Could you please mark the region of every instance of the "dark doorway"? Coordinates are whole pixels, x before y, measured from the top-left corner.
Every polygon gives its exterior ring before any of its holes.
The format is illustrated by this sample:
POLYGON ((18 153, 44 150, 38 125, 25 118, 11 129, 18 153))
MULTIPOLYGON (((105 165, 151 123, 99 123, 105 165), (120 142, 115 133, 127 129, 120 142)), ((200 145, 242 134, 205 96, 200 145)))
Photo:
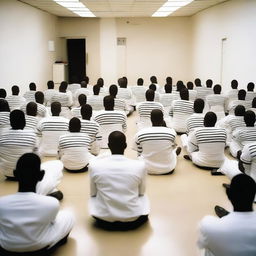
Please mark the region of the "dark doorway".
POLYGON ((86 44, 85 39, 67 39, 67 47, 68 63, 69 83, 79 83, 83 80, 86 75, 85 55, 86 49, 86 44))

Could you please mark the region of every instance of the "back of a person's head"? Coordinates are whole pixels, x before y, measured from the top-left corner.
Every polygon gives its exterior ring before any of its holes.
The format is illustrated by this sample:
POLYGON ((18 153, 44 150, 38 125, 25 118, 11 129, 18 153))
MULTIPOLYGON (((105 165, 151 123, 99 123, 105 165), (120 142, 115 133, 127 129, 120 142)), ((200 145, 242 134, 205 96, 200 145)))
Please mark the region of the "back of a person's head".
POLYGON ((81 81, 80 85, 82 89, 83 88, 87 88, 87 82, 85 81, 81 81))
POLYGON ((59 116, 59 115, 61 111, 61 103, 59 102, 52 102, 51 105, 51 112, 53 116, 59 116))
POLYGON ((170 76, 166 77, 166 84, 171 85, 172 85, 172 81, 173 83, 172 78, 173 77, 168 77, 170 76))
POLYGON ((194 82, 196 86, 197 87, 201 87, 202 86, 201 81, 199 78, 196 78, 194 81, 194 82))
POLYGON ((104 81, 103 78, 99 78, 97 81, 97 85, 101 87, 105 86, 104 85, 104 81))
POLYGON ((221 94, 222 87, 220 86, 222 85, 216 84, 213 88, 214 94, 221 94))
POLYGON ((155 83, 154 85, 153 83, 149 85, 149 89, 154 90, 152 91, 156 91, 156 88, 157 90, 155 83))
POLYGON ((12 89, 12 95, 19 95, 19 93, 20 91, 18 86, 17 85, 13 85, 15 86, 12 86, 11 91, 12 89))
POLYGON ((13 130, 14 129, 24 129, 24 128, 26 124, 24 112, 20 110, 13 110, 10 114, 10 124, 13 130))
POLYGON ((246 96, 246 91, 243 89, 242 89, 238 91, 238 100, 245 100, 246 96))
POLYGON ((165 84, 164 89, 165 89, 165 93, 172 93, 172 85, 170 84, 165 84))
POLYGON ((256 108, 256 97, 254 97, 252 101, 252 108, 256 108))
POLYGON ((41 166, 41 161, 39 156, 33 153, 25 153, 27 154, 23 154, 18 160, 16 165, 16 169, 14 170, 14 174, 17 179, 18 179, 19 183, 26 184, 29 186, 31 182, 37 182, 40 174, 41 166))
POLYGON ((180 92, 180 96, 181 100, 189 100, 189 92, 187 88, 182 88, 180 92))
POLYGON ((62 81, 59 87, 59 92, 65 93, 67 89, 68 85, 69 84, 65 81, 62 81))
POLYGON ((153 109, 151 112, 151 121, 153 125, 157 124, 159 125, 163 125, 164 120, 163 116, 163 112, 159 109, 153 109))
POLYGON ((203 113, 204 108, 205 104, 204 100, 200 98, 197 98, 194 102, 193 108, 194 106, 194 112, 197 113, 203 113))
POLYGON ((80 109, 81 113, 82 119, 89 120, 90 120, 90 119, 92 115, 92 109, 91 105, 87 104, 83 104, 85 105, 82 105, 81 110, 80 109))
POLYGON ((72 132, 80 132, 81 126, 81 122, 79 118, 75 117, 74 117, 70 119, 69 124, 69 131, 72 132))
POLYGON ((118 153, 122 154, 125 149, 127 145, 126 142, 126 138, 125 134, 119 131, 115 131, 111 133, 110 134, 108 138, 108 144, 110 151, 111 149, 112 154, 118 154, 118 153))
POLYGON ((157 80, 156 76, 151 76, 150 79, 151 83, 153 83, 157 84, 157 80))
POLYGON ((185 86, 183 82, 184 81, 178 80, 176 85, 176 89, 179 93, 184 87, 185 89, 185 86))
POLYGON ((231 83, 231 88, 233 89, 237 89, 238 87, 238 81, 236 80, 232 80, 231 83))
POLYGON ((109 87, 109 93, 111 96, 115 98, 118 92, 118 88, 117 85, 113 84, 109 87))
POLYGON ((127 86, 126 82, 124 78, 119 78, 118 81, 118 85, 122 88, 126 88, 127 86))
POLYGON ((256 184, 253 178, 245 174, 239 174, 232 178, 231 182, 230 187, 231 188, 227 189, 227 194, 230 200, 236 211, 240 211, 239 210, 243 211, 250 210, 252 207, 253 202, 255 197, 256 189, 256 184))
POLYGON ((246 111, 245 112, 244 117, 244 121, 247 127, 248 126, 252 126, 250 127, 254 126, 255 122, 255 115, 254 111, 248 110, 246 111))
POLYGON ((99 95, 100 90, 100 86, 96 84, 96 85, 93 86, 93 94, 95 95, 99 95))
POLYGON ((85 84, 89 84, 89 77, 87 76, 85 76, 84 81, 87 83, 85 84))
POLYGON ((26 114, 30 116, 36 116, 37 114, 37 104, 34 102, 29 102, 26 106, 26 114))
POLYGON ((9 104, 8 101, 7 101, 4 99, 0 99, 0 112, 10 112, 9 104))
POLYGON ((50 79, 47 83, 47 88, 50 89, 54 89, 54 82, 51 80, 50 79))
POLYGON ((193 82, 189 81, 188 83, 187 81, 187 89, 189 90, 193 90, 194 86, 193 82))
POLYGON ((205 114, 204 121, 204 126, 207 127, 214 127, 216 123, 217 119, 217 117, 215 113, 213 112, 208 112, 205 114))
POLYGON ((128 83, 128 78, 125 76, 123 76, 122 79, 124 80, 124 84, 125 88, 127 87, 128 83))
POLYGON ((237 105, 234 110, 235 117, 236 116, 244 116, 245 112, 245 107, 242 105, 237 105))
POLYGON ((110 95, 106 96, 105 96, 103 100, 103 102, 105 110, 113 110, 114 108, 114 97, 110 95))
POLYGON ((151 90, 153 89, 148 89, 145 94, 146 100, 147 101, 154 101, 155 95, 155 91, 151 90))
POLYGON ((78 101, 80 106, 84 105, 85 103, 86 105, 87 100, 87 96, 84 94, 80 94, 78 97, 78 101))
POLYGON ((138 78, 137 83, 138 86, 142 86, 144 82, 145 81, 141 78, 138 78))
POLYGON ((31 91, 36 91, 36 84, 33 82, 32 81, 29 85, 30 92, 31 91))
POLYGON ((252 91, 253 93, 255 85, 253 82, 249 82, 247 85, 247 91, 252 91))
POLYGON ((37 91, 35 94, 35 101, 38 103, 43 104, 44 102, 44 93, 40 91, 37 91))
POLYGON ((4 88, 0 88, 0 98, 6 98, 7 94, 5 89, 4 88))
POLYGON ((207 79, 206 82, 206 86, 207 88, 211 88, 213 84, 213 81, 211 79, 207 79))

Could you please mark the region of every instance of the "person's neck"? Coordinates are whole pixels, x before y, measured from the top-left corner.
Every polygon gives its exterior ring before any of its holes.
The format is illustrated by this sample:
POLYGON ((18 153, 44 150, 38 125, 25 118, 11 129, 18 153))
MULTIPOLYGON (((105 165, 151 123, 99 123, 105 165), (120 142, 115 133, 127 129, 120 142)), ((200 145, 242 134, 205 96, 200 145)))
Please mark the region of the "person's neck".
POLYGON ((124 151, 111 151, 112 155, 124 155, 124 151))
POLYGON ((155 127, 163 127, 164 126, 163 123, 152 123, 152 126, 155 127))
POLYGON ((25 185, 27 186, 19 185, 18 192, 34 192, 35 194, 36 190, 36 185, 30 185, 32 186, 25 185))
POLYGON ((246 127, 254 127, 254 124, 246 124, 246 127))
POLYGON ((59 116, 59 114, 52 114, 52 116, 59 116))
POLYGON ((105 111, 113 111, 115 109, 113 108, 105 108, 105 111))
POLYGON ((252 212, 253 210, 252 206, 248 207, 234 207, 234 211, 237 212, 252 212))

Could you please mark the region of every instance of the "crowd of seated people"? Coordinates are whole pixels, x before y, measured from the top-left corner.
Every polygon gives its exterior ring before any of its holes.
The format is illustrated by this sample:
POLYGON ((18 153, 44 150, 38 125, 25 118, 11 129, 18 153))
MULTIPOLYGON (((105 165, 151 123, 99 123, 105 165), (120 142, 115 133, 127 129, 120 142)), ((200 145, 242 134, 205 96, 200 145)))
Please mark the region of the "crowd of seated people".
MULTIPOLYGON (((136 85, 130 86, 126 77, 119 78, 116 83, 105 87, 103 78, 99 78, 96 85, 90 85, 88 76, 79 84, 69 84, 64 80, 57 89, 53 81, 48 81, 46 91, 38 91, 35 83, 29 83, 29 90, 21 97, 18 85, 11 87, 12 94, 8 95, 5 89, 0 88, 0 172, 8 179, 19 183, 18 193, 0 198, 0 255, 23 252, 29 254, 51 251, 65 242, 74 224, 74 217, 69 213, 58 212, 59 202, 63 197, 63 193, 58 189, 64 170, 73 173, 89 172, 91 186, 89 211, 98 227, 109 230, 132 230, 147 222, 150 208, 145 185, 146 175, 169 175, 174 173, 182 148, 185 153, 183 157, 199 168, 211 171, 211 175, 225 175, 231 180, 231 184, 223 184, 227 191, 227 195, 234 207, 234 212, 252 212, 251 204, 255 199, 256 163, 256 130, 255 124, 256 100, 253 82, 248 83, 247 90, 239 89, 237 80, 231 80, 231 90, 223 94, 221 85, 213 83, 212 79, 207 79, 204 86, 199 78, 184 84, 181 80, 174 84, 171 77, 166 77, 166 85, 160 85, 156 77, 151 75, 149 85, 144 85, 144 79, 139 78, 136 85), (134 160, 125 158, 127 121, 130 115, 137 115, 137 131, 134 135, 132 148, 137 152, 138 158, 134 160), (29 219, 6 219, 5 215, 14 211, 17 216, 21 213, 38 215, 31 229, 27 228, 29 219), (5 234, 12 236, 13 230, 3 223, 8 221, 20 230, 10 242, 5 234), (40 164, 44 156, 50 156, 57 159, 40 164), (239 195, 236 191, 248 185, 248 191, 239 195), (37 213, 30 211, 33 204, 38 206, 37 213), (28 236, 28 231, 37 233, 33 239, 28 236), (39 212, 43 208, 49 209, 48 215, 39 212), (180 135, 181 145, 177 145, 176 137, 180 135), (32 203, 22 208, 26 200, 32 203), (20 201, 20 207, 10 207, 20 201), (19 238, 25 234, 28 240, 19 238)), ((228 240, 224 236, 220 221, 209 217, 201 221, 199 246, 214 255, 256 255, 256 248, 252 247, 243 254, 237 249, 220 247, 216 238, 220 232, 225 242, 250 243, 249 238, 255 240, 256 236, 251 234, 247 240, 227 232, 228 240), (225 251, 230 254, 218 254, 225 251)), ((226 212, 222 207, 215 207, 217 215, 227 219, 227 228, 229 230, 228 217, 235 226, 239 219, 243 220, 246 216, 226 212)), ((245 232, 255 232, 251 227, 256 219, 252 216, 251 221, 241 227, 245 232)))

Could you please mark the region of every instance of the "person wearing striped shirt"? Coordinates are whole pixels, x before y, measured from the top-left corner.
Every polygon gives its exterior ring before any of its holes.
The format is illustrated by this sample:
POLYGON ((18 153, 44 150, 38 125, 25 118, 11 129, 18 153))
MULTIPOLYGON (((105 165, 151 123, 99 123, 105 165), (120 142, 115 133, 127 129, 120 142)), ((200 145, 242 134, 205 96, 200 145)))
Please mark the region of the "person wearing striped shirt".
POLYGON ((58 102, 54 102, 51 104, 51 108, 52 116, 46 117, 40 120, 40 121, 37 128, 39 132, 41 139, 39 147, 39 154, 42 156, 57 156, 58 154, 58 146, 59 138, 60 136, 65 134, 68 132, 69 120, 65 118, 60 116, 61 108, 61 104, 58 102))
POLYGON ((255 96, 256 98, 256 93, 254 92, 254 88, 255 86, 253 82, 249 82, 247 86, 246 101, 250 102, 252 101, 255 96))
POLYGON ((229 105, 230 102, 237 99, 238 91, 238 81, 234 79, 234 80, 231 81, 231 90, 229 90, 226 95, 226 96, 228 100, 227 104, 229 105))
POLYGON ((50 174, 55 172, 58 163, 62 166, 61 162, 56 160, 47 162, 47 167, 45 162, 41 164, 40 158, 36 154, 28 153, 21 156, 17 163, 15 170, 15 176, 18 181, 18 192, 13 194, 4 196, 0 198, 0 221, 1 225, 0 236, 0 255, 50 255, 58 247, 66 242, 69 234, 74 224, 74 216, 70 211, 64 210, 59 211, 60 204, 55 198, 43 195, 38 193, 38 187, 43 181, 48 172, 50 174), (50 170, 45 169, 50 165, 50 170))
POLYGON ((246 126, 244 121, 245 107, 241 105, 237 105, 234 111, 234 115, 228 115, 223 118, 219 121, 217 122, 216 126, 218 127, 225 128, 227 132, 227 145, 230 146, 231 136, 235 129, 239 128, 244 127, 246 126))
POLYGON ((251 104, 247 101, 246 100, 246 91, 242 89, 240 90, 239 90, 237 95, 237 99, 230 101, 230 103, 228 105, 227 109, 229 113, 230 114, 234 114, 234 110, 237 105, 242 105, 246 108, 245 109, 251 108, 250 107, 251 104))
POLYGON ((52 96, 58 92, 55 88, 54 90, 54 82, 51 80, 50 79, 47 83, 47 85, 48 89, 44 91, 45 102, 46 106, 50 106, 51 102, 52 102, 51 100, 52 96))
POLYGON ((26 123, 25 129, 27 130, 31 130, 36 133, 37 133, 37 125, 39 120, 37 116, 37 104, 34 102, 29 102, 26 106, 26 113, 25 117, 26 123))
POLYGON ((180 152, 181 148, 179 147, 175 151, 176 145, 175 141, 176 135, 175 129, 165 127, 165 123, 163 117, 163 112, 158 109, 154 109, 151 113, 151 117, 152 127, 145 128, 140 130, 135 136, 133 149, 137 151, 139 159, 145 162, 146 169, 149 174, 170 174, 174 171, 177 161, 177 156, 180 152))
POLYGON ((101 145, 102 137, 100 133, 100 127, 98 123, 96 121, 92 120, 91 121, 92 113, 92 107, 88 104, 84 104, 81 108, 81 115, 82 119, 80 119, 81 123, 81 132, 89 135, 91 139, 91 147, 90 152, 94 155, 98 155, 100 151, 101 145))
POLYGON ((149 89, 146 92, 146 101, 139 103, 137 107, 139 116, 139 121, 138 119, 137 126, 138 130, 143 129, 141 128, 151 127, 152 124, 150 119, 151 113, 153 109, 160 109, 164 114, 164 108, 162 104, 154 101, 155 96, 155 92, 153 90, 149 89))
POLYGON ((189 155, 184 155, 184 159, 191 159, 195 165, 205 169, 210 169, 219 168, 225 160, 225 156, 224 152, 226 144, 226 139, 227 135, 225 129, 219 128, 214 127, 217 121, 217 117, 215 113, 211 112, 207 112, 204 118, 204 126, 206 127, 196 129, 192 132, 189 138, 188 142, 188 146, 187 148, 189 155))
POLYGON ((205 104, 203 99, 199 99, 199 98, 194 101, 193 110, 194 108, 194 113, 188 118, 186 122, 187 130, 186 134, 182 134, 180 137, 182 145, 182 147, 186 150, 187 150, 188 140, 189 140, 189 136, 195 129, 204 127, 204 115, 203 113, 205 104))
POLYGON ((125 135, 119 131, 114 131, 109 135, 108 144, 111 152, 111 156, 99 156, 89 163, 90 187, 90 193, 89 210, 90 214, 96 221, 96 226, 108 230, 122 230, 122 231, 135 229, 147 222, 150 209, 148 197, 145 195, 146 183, 146 169, 143 161, 129 159, 124 156, 124 152, 127 146, 125 135))
POLYGON ((150 79, 151 84, 153 84, 157 87, 156 88, 155 92, 159 92, 159 94, 162 90, 162 89, 158 83, 157 78, 156 76, 151 76, 150 79))
POLYGON ((87 103, 87 96, 84 94, 80 94, 78 97, 79 106, 78 107, 74 107, 71 109, 71 113, 73 117, 76 117, 81 118, 81 107, 85 104, 87 103))
POLYGON ((77 89, 74 95, 74 104, 75 106, 79 105, 79 95, 83 94, 87 96, 88 96, 92 93, 91 92, 87 87, 87 85, 86 81, 82 81, 80 85, 81 85, 81 88, 77 89))
POLYGON ((124 112, 127 116, 131 113, 130 112, 128 108, 128 106, 125 100, 120 98, 117 98, 118 90, 119 90, 117 86, 113 84, 109 88, 109 95, 113 97, 114 99, 114 110, 120 111, 124 112))
POLYGON ((15 168, 17 162, 20 156, 24 154, 24 153, 35 152, 37 151, 37 141, 36 134, 30 130, 24 130, 26 124, 25 117, 24 113, 20 110, 13 110, 10 114, 10 121, 11 129, 7 131, 0 136, 0 170, 5 177, 9 178, 13 178, 14 176, 13 172, 15 168))
POLYGON ((102 139, 101 148, 108 148, 107 141, 108 143, 108 137, 110 133, 116 130, 119 131, 126 132, 127 125, 126 124, 126 116, 123 112, 115 110, 114 109, 114 98, 111 96, 105 96, 104 99, 104 106, 105 110, 103 111, 99 111, 94 118, 94 119, 100 126, 100 132, 102 135, 102 139))
POLYGON ((80 132, 81 130, 81 122, 78 118, 74 117, 69 121, 69 133, 60 136, 59 141, 59 156, 66 170, 73 173, 79 173, 84 172, 88 170, 88 162, 94 157, 90 153, 91 139, 89 135, 85 133, 80 132))
POLYGON ((0 99, 0 134, 2 134, 2 133, 10 128, 10 122, 9 118, 10 114, 10 110, 8 102, 4 99, 0 99))
POLYGON ((250 110, 251 110, 255 112, 256 114, 256 97, 254 97, 251 104, 251 108, 247 109, 250 110))
POLYGON ((103 110, 103 98, 100 94, 99 96, 100 90, 100 86, 96 85, 94 85, 93 88, 93 95, 89 95, 87 98, 87 103, 92 106, 93 111, 96 111, 103 110))
POLYGON ((253 142, 256 141, 256 134, 255 119, 255 112, 249 110, 245 112, 244 117, 244 121, 246 125, 246 127, 239 127, 232 133, 230 145, 229 150, 230 148, 230 152, 233 157, 237 157, 237 152, 241 150, 242 150, 245 145, 253 142))
POLYGON ((214 112, 217 116, 217 120, 219 120, 225 117, 226 110, 227 106, 227 98, 223 95, 221 95, 221 86, 218 84, 214 86, 213 90, 214 94, 213 94, 206 96, 206 103, 208 107, 209 111, 210 111, 214 112))
POLYGON ((104 86, 104 79, 102 78, 98 78, 97 83, 97 84, 100 88, 100 90, 99 95, 103 97, 107 95, 108 91, 109 90, 105 87, 104 86))
POLYGON ((48 110, 44 105, 44 93, 40 91, 37 91, 35 94, 35 101, 37 105, 37 116, 40 118, 49 116, 48 110))
POLYGON ((36 85, 34 82, 33 82, 32 81, 29 85, 29 91, 25 92, 26 93, 22 96, 26 99, 27 102, 35 102, 36 85))
POLYGON ((205 100, 207 95, 212 94, 213 92, 212 87, 211 89, 212 83, 210 79, 209 79, 207 86, 208 87, 202 86, 201 82, 202 81, 198 78, 194 81, 196 86, 195 88, 197 92, 197 98, 203 98, 201 99, 205 100))
POLYGON ((52 102, 60 102, 61 106, 61 113, 60 115, 64 117, 69 118, 71 117, 70 108, 71 107, 73 102, 72 98, 72 94, 68 92, 67 93, 67 88, 68 84, 66 81, 62 81, 59 87, 59 92, 58 92, 52 96, 51 101, 52 102))
POLYGON ((177 100, 173 101, 173 103, 170 109, 169 115, 172 117, 172 126, 178 134, 179 133, 185 133, 186 131, 186 122, 188 117, 194 112, 193 107, 193 102, 191 101, 189 101, 189 92, 187 88, 183 88, 180 92, 180 100, 177 100))
POLYGON ((6 99, 8 101, 9 105, 11 111, 16 109, 20 109, 20 107, 24 105, 26 103, 26 99, 22 96, 19 95, 19 93, 20 91, 18 86, 14 85, 14 87, 13 85, 11 89, 12 91, 12 95, 7 96, 6 99))
POLYGON ((143 87, 144 80, 142 78, 138 78, 137 83, 137 85, 136 86, 132 86, 131 89, 132 92, 135 99, 135 101, 136 105, 141 102, 143 102, 147 99, 145 99, 145 94, 147 90, 147 89, 144 85, 143 87))
POLYGON ((189 97, 190 101, 194 101, 193 102, 196 100, 197 96, 197 92, 198 91, 194 90, 194 86, 193 82, 189 81, 188 83, 187 81, 187 88, 189 91, 189 97))

